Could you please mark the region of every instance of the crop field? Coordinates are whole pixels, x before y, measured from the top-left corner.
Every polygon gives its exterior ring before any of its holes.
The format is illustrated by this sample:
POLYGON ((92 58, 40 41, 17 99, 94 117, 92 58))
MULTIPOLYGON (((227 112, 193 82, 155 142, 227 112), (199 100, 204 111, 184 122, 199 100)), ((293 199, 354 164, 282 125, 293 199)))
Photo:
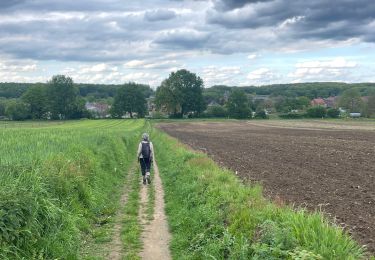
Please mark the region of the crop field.
POLYGON ((308 120, 304 121, 270 120, 268 121, 198 122, 190 123, 160 123, 158 127, 192 147, 206 153, 219 164, 232 170, 247 183, 248 181, 261 183, 264 189, 264 194, 274 200, 276 204, 286 204, 298 207, 306 207, 311 210, 317 209, 323 211, 331 220, 344 227, 362 244, 367 246, 370 252, 375 253, 375 121, 342 121, 308 120))
POLYGON ((134 152, 136 148, 135 137, 139 139, 139 131, 144 125, 144 121, 121 120, 52 122, 30 122, 20 123, 0 122, 0 259, 76 259, 83 239, 81 235, 91 232, 91 224, 108 215, 112 214, 116 206, 113 200, 119 193, 126 170, 134 159, 134 152))
POLYGON ((178 123, 174 121, 158 126, 184 142, 211 155, 218 164, 202 153, 192 150, 156 128, 147 120, 78 120, 55 122, 0 122, 0 259, 233 259, 364 259, 367 255, 366 250, 341 229, 318 213, 310 213, 285 206, 283 202, 304 203, 310 208, 321 207, 328 212, 342 218, 340 222, 346 223, 362 244, 370 244, 373 219, 373 180, 369 176, 366 182, 360 180, 365 173, 372 177, 373 165, 368 161, 373 155, 373 130, 350 131, 291 129, 289 125, 277 126, 278 122, 262 121, 241 122, 237 121, 178 123), (148 185, 142 185, 139 168, 134 155, 142 132, 149 132, 156 151, 156 157, 151 170, 152 182, 148 185), (323 183, 319 178, 339 175, 339 170, 322 171, 323 166, 331 166, 322 159, 332 152, 326 145, 332 145, 337 151, 334 155, 343 153, 356 159, 359 151, 363 152, 357 164, 341 162, 342 179, 350 184, 350 192, 339 186, 344 184, 337 179, 334 193, 328 190, 334 186, 327 180, 323 183), (261 185, 249 185, 236 177, 234 171, 242 178, 261 181, 268 196, 278 198, 273 202, 263 197, 261 185), (332 194, 338 194, 345 200, 356 200, 352 203, 340 201, 340 210, 330 206, 332 194), (351 207, 358 211, 357 229, 352 225, 351 207), (370 205, 354 208, 362 200, 370 205), (319 156, 316 152, 316 146, 322 150, 319 156), (307 161, 312 169, 305 169, 307 161), (315 144, 318 138, 324 143, 315 144), (356 167, 357 171, 351 172, 351 167, 356 167), (222 169, 222 165, 234 170, 222 169), (267 160, 269 153, 273 158, 267 160))

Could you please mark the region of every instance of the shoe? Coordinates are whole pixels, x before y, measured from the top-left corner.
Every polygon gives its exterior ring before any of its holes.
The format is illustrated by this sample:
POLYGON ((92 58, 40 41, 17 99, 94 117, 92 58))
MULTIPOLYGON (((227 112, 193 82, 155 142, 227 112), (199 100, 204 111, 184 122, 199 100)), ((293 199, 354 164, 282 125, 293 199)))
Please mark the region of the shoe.
POLYGON ((146 175, 146 177, 148 184, 151 184, 151 181, 150 172, 147 172, 146 175))
POLYGON ((143 185, 146 185, 146 178, 147 177, 143 176, 143 185))

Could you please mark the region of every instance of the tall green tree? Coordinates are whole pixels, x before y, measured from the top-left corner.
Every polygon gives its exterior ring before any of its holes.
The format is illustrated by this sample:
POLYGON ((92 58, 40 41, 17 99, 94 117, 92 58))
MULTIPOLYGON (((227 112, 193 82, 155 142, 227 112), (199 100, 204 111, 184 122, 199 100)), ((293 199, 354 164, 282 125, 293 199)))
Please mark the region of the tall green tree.
POLYGON ((351 112, 360 112, 363 110, 364 104, 363 99, 362 101, 360 93, 357 89, 353 88, 345 91, 344 91, 340 97, 339 102, 339 106, 349 110, 351 112))
POLYGON ((119 118, 125 114, 125 113, 129 113, 131 118, 133 118, 133 114, 136 113, 138 117, 144 117, 146 113, 147 109, 147 102, 143 90, 140 86, 144 86, 134 83, 125 83, 122 87, 118 89, 117 93, 114 99, 114 103, 111 110, 111 113, 113 117, 119 118))
POLYGON ((32 119, 42 119, 45 115, 48 110, 48 104, 47 89, 46 85, 45 85, 40 84, 29 87, 27 90, 22 96, 22 100, 29 105, 32 119))
POLYGON ((29 105, 25 103, 18 99, 16 99, 8 101, 6 106, 5 113, 8 118, 12 120, 22 120, 29 119, 30 117, 30 109, 29 105))
POLYGON ((226 105, 228 110, 228 115, 233 118, 242 119, 248 118, 251 117, 251 111, 248 98, 243 90, 235 89, 230 95, 228 99, 228 101, 226 105))
POLYGON ((68 77, 64 75, 54 75, 48 83, 49 112, 51 112, 52 119, 67 119, 71 118, 74 113, 76 112, 78 92, 78 88, 74 84, 72 78, 68 77))
POLYGON ((156 103, 159 108, 164 108, 168 112, 173 115, 177 117, 181 117, 184 115, 191 113, 198 115, 205 109, 205 104, 203 96, 203 92, 204 84, 202 79, 194 73, 189 72, 188 70, 183 69, 176 72, 172 72, 167 79, 162 82, 161 86, 157 89, 156 94, 156 103))

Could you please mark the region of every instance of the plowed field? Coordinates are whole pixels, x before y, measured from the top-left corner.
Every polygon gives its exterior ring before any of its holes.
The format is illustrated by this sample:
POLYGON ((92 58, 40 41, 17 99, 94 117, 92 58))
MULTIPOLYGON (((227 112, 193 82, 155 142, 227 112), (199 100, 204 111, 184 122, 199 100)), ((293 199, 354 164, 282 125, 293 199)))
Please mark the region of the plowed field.
POLYGON ((237 172, 238 176, 243 179, 262 183, 265 195, 276 201, 309 208, 309 210, 320 209, 333 220, 342 225, 362 244, 368 246, 369 251, 375 253, 375 123, 353 123, 347 124, 319 122, 289 121, 229 121, 225 122, 163 123, 157 126, 171 135, 194 148, 206 152, 218 163, 237 172))

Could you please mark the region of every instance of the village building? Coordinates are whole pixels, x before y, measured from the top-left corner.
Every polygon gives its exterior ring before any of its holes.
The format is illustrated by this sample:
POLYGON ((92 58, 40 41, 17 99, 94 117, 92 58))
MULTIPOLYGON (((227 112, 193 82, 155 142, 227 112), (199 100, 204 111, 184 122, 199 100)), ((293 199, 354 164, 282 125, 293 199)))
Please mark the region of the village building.
POLYGON ((92 114, 94 118, 109 118, 110 116, 110 111, 109 113, 111 106, 109 105, 104 103, 92 102, 93 103, 88 102, 85 104, 85 108, 92 114))

